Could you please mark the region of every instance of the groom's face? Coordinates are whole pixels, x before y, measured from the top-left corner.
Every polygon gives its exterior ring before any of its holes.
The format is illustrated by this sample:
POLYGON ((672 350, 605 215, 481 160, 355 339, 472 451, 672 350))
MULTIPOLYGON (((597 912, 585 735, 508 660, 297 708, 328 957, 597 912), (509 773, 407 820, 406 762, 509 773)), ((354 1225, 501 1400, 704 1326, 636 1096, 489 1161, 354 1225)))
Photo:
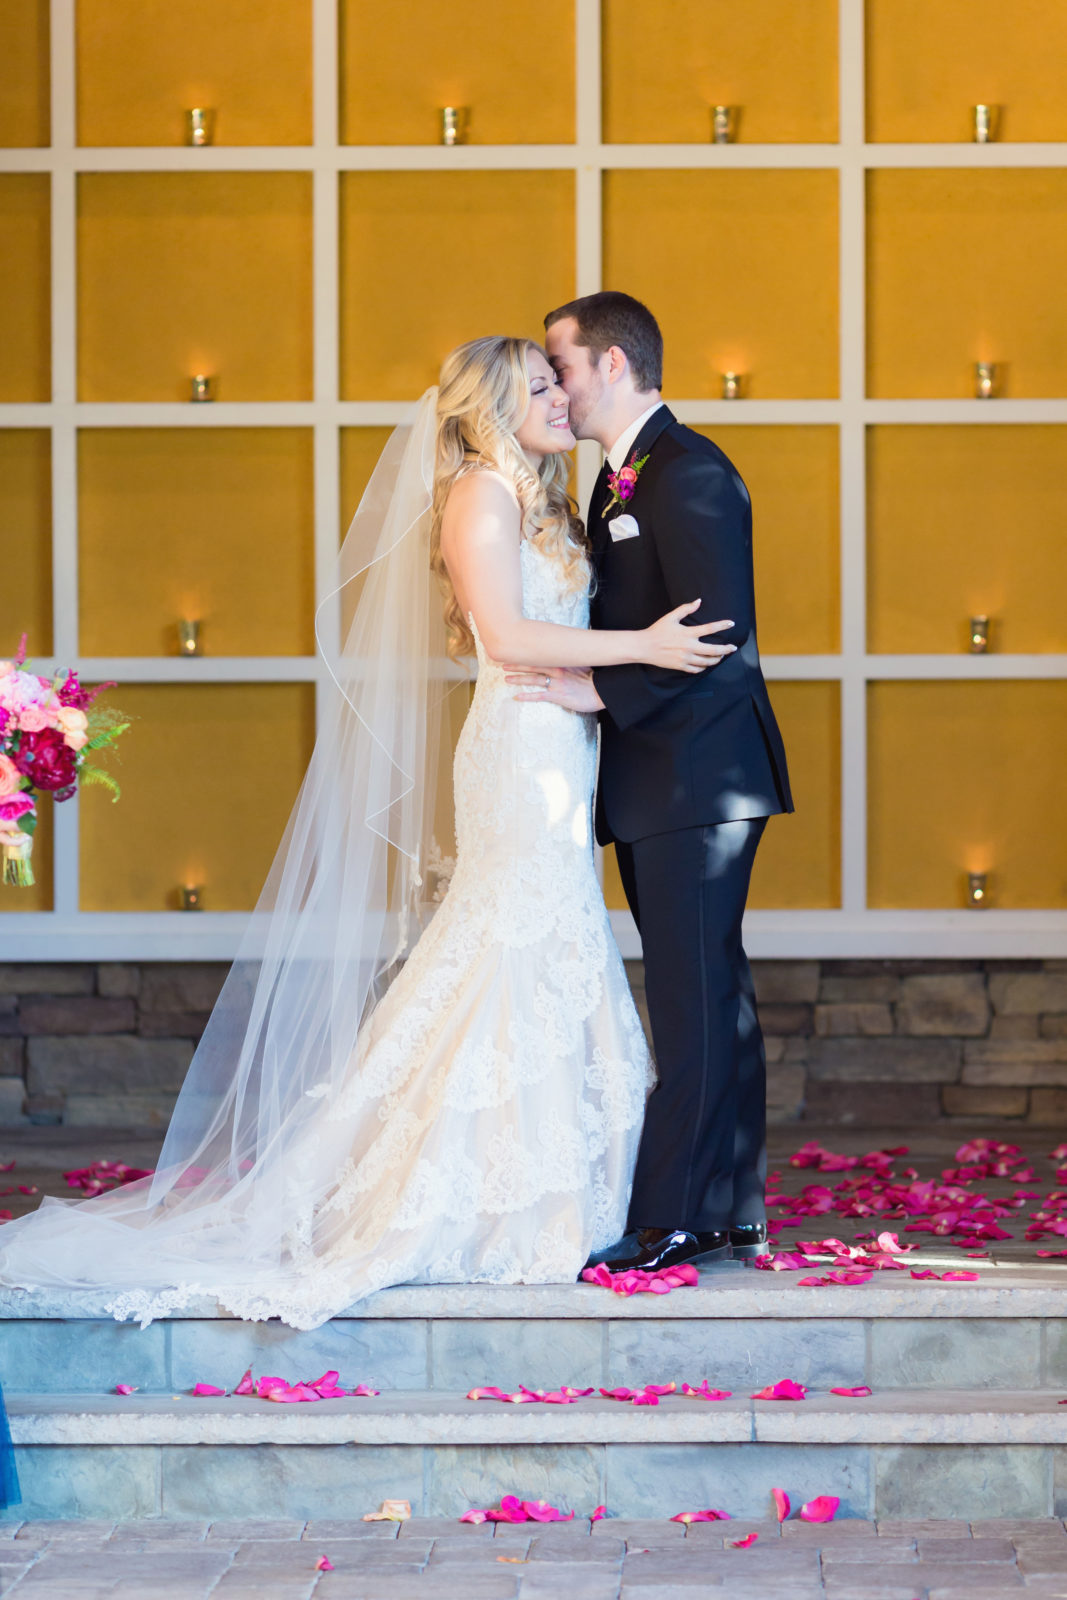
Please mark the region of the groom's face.
POLYGON ((558 380, 568 397, 571 429, 577 439, 593 437, 590 425, 601 402, 605 388, 605 379, 589 347, 576 343, 578 324, 575 318, 563 318, 546 330, 545 346, 558 380))

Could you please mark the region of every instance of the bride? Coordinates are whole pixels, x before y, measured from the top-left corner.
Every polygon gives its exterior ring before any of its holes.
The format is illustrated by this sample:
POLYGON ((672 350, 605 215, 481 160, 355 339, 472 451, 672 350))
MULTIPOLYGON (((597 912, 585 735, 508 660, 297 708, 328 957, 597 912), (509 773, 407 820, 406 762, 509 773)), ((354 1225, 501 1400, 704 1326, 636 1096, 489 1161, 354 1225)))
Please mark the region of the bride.
POLYGON ((590 1252, 622 1234, 651 1064, 593 868, 590 810, 595 771, 595 719, 513 696, 500 662, 571 671, 633 660, 699 673, 723 653, 674 612, 640 633, 588 630, 589 556, 565 489, 573 438, 565 397, 540 346, 523 339, 490 336, 459 347, 419 405, 413 429, 398 430, 387 445, 344 543, 338 587, 320 609, 331 694, 311 763, 263 894, 182 1089, 155 1174, 83 1203, 54 1200, 0 1230, 0 1284, 29 1288, 103 1288, 112 1315, 149 1321, 209 1296, 230 1314, 312 1329, 372 1291, 400 1283, 574 1281, 590 1252), (478 677, 455 752, 453 795, 436 770, 469 690, 457 660, 476 653, 478 677), (339 611, 355 591, 358 597, 342 646, 339 611), (455 862, 436 843, 451 827, 454 795, 455 862))

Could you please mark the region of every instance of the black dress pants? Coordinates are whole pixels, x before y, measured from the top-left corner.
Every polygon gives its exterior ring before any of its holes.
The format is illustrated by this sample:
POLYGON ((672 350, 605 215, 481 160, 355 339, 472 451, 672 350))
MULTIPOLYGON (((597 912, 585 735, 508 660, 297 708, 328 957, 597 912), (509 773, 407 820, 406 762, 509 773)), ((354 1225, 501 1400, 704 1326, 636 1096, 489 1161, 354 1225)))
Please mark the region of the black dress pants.
POLYGON ((710 1231, 764 1221, 766 1092, 765 1054, 749 964, 742 945, 742 921, 753 862, 767 819, 760 817, 671 832, 616 846, 623 886, 642 939, 647 1000, 659 1081, 648 1102, 629 1213, 629 1225, 710 1231))

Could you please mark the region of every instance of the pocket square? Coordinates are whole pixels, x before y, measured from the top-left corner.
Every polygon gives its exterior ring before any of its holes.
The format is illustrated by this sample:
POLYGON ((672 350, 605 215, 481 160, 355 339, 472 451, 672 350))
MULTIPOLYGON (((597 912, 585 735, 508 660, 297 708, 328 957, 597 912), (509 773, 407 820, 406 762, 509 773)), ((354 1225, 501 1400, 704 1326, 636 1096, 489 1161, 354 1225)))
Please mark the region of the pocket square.
POLYGON ((612 540, 616 542, 638 536, 640 532, 639 524, 633 516, 628 514, 623 514, 611 520, 608 525, 612 540))

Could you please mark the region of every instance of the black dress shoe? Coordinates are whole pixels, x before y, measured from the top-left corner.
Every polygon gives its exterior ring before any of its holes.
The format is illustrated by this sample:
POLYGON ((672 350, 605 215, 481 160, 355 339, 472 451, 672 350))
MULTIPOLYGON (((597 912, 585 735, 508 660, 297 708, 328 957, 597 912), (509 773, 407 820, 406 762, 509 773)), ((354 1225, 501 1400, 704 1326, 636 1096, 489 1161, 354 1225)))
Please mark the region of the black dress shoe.
POLYGON ((766 1222, 750 1224, 731 1225, 729 1229, 729 1243, 734 1258, 753 1258, 766 1253, 768 1249, 768 1231, 766 1222))
POLYGON ((614 1274, 636 1269, 652 1272, 689 1262, 698 1264, 726 1257, 729 1253, 729 1240, 726 1232, 696 1234, 684 1229, 641 1228, 626 1235, 609 1250, 597 1253, 590 1261, 590 1266, 602 1263, 614 1274))

